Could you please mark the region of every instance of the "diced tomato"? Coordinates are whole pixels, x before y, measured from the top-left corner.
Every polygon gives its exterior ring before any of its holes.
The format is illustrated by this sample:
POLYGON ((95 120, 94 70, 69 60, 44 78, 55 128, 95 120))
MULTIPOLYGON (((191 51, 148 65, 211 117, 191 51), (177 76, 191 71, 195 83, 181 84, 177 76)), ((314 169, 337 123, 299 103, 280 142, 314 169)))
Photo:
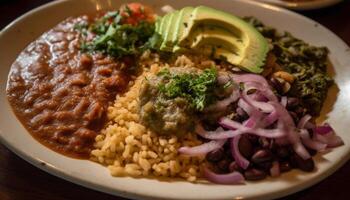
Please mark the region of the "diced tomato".
POLYGON ((153 12, 150 8, 143 5, 139 3, 130 3, 121 7, 120 12, 121 10, 121 14, 123 17, 123 23, 125 23, 133 25, 137 25, 140 21, 144 21, 153 22, 155 17, 153 12))

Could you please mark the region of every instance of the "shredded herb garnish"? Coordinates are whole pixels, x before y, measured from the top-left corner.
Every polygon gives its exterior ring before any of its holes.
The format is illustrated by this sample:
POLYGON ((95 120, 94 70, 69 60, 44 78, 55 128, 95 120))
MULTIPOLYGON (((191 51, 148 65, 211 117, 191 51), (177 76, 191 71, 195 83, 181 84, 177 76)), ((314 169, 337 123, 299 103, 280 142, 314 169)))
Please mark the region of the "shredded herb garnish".
POLYGON ((158 76, 162 76, 163 80, 158 86, 159 91, 163 94, 168 98, 182 97, 188 100, 193 108, 199 111, 201 111, 208 105, 212 103, 215 99, 214 94, 214 90, 216 86, 216 82, 217 72, 215 68, 205 69, 202 73, 198 74, 192 74, 188 73, 180 74, 171 74, 168 69, 164 68, 160 73, 159 71, 158 76))
MULTIPOLYGON (((97 35, 92 41, 88 41, 84 40, 81 44, 81 50, 85 52, 93 52, 98 51, 112 56, 117 58, 128 55, 137 55, 141 54, 145 50, 151 48, 156 39, 153 35, 155 26, 154 24, 147 21, 141 21, 136 25, 126 24, 122 24, 123 17, 118 10, 114 12, 109 12, 99 19, 94 23, 84 29, 97 35), (151 36, 153 38, 150 40, 151 36)), ((128 7, 126 7, 126 11, 128 11, 128 7)))

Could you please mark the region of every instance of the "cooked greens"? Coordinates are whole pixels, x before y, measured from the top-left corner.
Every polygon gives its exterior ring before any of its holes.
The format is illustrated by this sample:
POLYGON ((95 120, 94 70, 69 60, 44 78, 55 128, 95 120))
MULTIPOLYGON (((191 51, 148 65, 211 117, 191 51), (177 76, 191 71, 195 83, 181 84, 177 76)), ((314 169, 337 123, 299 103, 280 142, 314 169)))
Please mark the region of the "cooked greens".
POLYGON ((292 87, 287 96, 295 96, 301 98, 305 107, 308 109, 311 114, 318 115, 322 107, 322 105, 327 95, 328 89, 333 82, 332 78, 327 73, 327 65, 328 49, 325 47, 318 47, 312 46, 292 36, 290 33, 286 32, 283 34, 278 33, 275 29, 266 26, 256 19, 250 17, 245 19, 256 27, 265 37, 270 39, 270 42, 273 47, 272 52, 277 56, 277 62, 281 67, 284 70, 292 74, 296 77, 296 81, 293 83, 292 87))

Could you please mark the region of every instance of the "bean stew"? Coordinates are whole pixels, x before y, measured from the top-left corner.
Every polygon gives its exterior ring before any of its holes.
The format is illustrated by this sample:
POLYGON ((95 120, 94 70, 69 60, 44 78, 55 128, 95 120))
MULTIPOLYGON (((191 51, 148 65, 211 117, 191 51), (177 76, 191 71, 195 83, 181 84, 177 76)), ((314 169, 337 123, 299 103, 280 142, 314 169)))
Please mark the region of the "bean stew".
POLYGON ((124 91, 130 79, 130 75, 121 69, 126 63, 100 53, 92 54, 86 54, 79 50, 81 35, 74 27, 77 23, 87 23, 94 18, 86 15, 76 18, 70 18, 57 25, 28 46, 19 56, 13 64, 10 71, 7 89, 8 99, 16 115, 32 135, 43 144, 54 150, 67 155, 79 158, 87 158, 91 150, 95 137, 103 126, 106 119, 106 110, 108 106, 114 100, 116 93, 124 91))

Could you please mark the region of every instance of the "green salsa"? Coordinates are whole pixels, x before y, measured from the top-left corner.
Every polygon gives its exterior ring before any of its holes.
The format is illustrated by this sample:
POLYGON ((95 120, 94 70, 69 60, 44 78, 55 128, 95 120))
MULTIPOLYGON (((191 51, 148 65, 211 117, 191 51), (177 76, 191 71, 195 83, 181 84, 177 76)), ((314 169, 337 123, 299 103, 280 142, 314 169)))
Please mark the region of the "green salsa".
POLYGON ((199 73, 197 69, 173 68, 170 70, 167 68, 162 69, 156 76, 148 77, 143 83, 139 99, 140 99, 140 113, 143 123, 151 129, 159 134, 165 135, 174 134, 180 136, 194 130, 193 129, 195 122, 198 118, 198 112, 201 112, 205 107, 214 102, 216 98, 214 92, 217 87, 216 78, 217 76, 216 69, 207 69, 199 73))

